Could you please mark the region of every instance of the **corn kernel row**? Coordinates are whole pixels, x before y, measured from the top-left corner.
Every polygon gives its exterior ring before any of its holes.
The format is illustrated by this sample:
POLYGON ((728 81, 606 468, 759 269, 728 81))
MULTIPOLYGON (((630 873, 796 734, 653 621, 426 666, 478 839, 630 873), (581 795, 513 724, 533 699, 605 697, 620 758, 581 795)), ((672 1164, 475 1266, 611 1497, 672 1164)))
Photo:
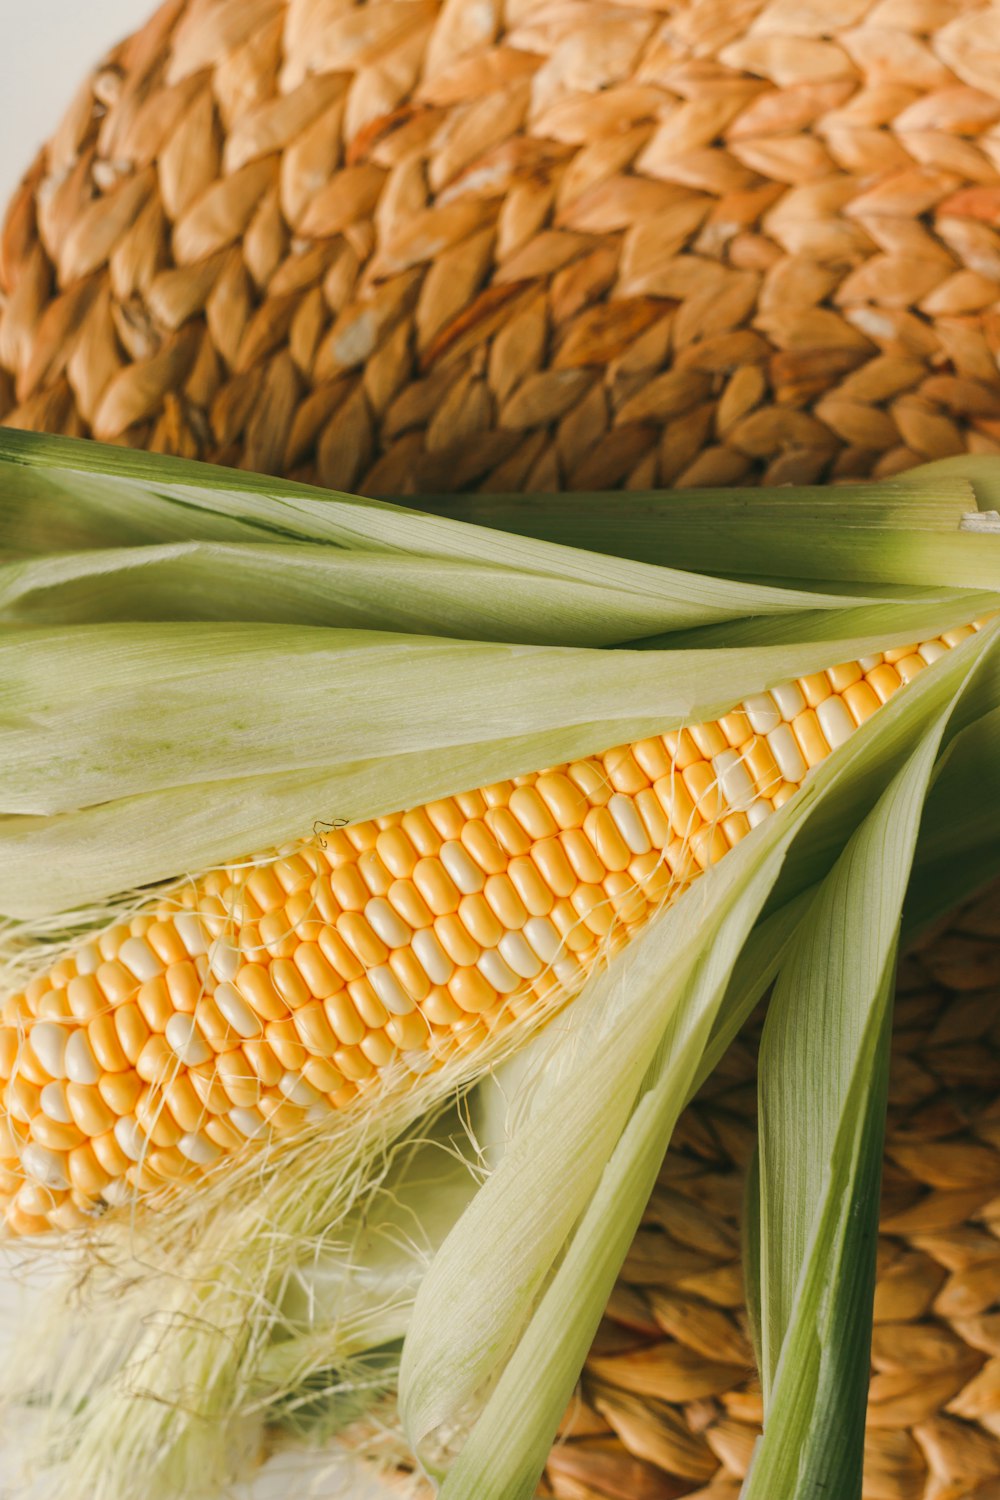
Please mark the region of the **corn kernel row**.
POLYGON ((395 814, 317 834, 259 862, 215 871, 81 945, 3 1004, 0 1049, 4 1131, 0 1137, 0 1200, 8 1234, 81 1227, 106 1208, 200 1175, 253 1140, 288 1131, 348 1106, 390 1076, 416 1076, 477 1045, 538 1003, 555 1004, 577 989, 595 963, 791 797, 809 773, 902 686, 977 628, 979 624, 783 684, 749 698, 719 719, 395 814))

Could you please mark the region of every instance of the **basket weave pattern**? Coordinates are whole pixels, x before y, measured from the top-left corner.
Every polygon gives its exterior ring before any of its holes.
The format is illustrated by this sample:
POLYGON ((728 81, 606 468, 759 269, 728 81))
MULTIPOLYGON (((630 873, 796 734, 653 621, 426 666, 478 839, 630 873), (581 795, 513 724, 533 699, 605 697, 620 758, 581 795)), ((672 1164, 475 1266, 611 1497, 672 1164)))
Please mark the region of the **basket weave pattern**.
POLYGON ((506 490, 797 481, 892 473, 914 462, 970 449, 1000 451, 1000 172, 1000 9, 985 0, 384 0, 168 0, 145 29, 116 49, 86 82, 12 204, 0 252, 0 411, 11 425, 60 430, 386 494, 482 486, 506 490))
MULTIPOLYGON (((1000 1483, 1000 888, 996 888, 901 964, 897 990, 863 1500, 999 1500, 1000 1483)), ((743 1310, 739 1234, 745 1165, 755 1144, 755 1049, 749 1036, 738 1042, 681 1123, 587 1365, 582 1395, 550 1460, 547 1479, 558 1500, 736 1500, 759 1429, 761 1406, 743 1310)))

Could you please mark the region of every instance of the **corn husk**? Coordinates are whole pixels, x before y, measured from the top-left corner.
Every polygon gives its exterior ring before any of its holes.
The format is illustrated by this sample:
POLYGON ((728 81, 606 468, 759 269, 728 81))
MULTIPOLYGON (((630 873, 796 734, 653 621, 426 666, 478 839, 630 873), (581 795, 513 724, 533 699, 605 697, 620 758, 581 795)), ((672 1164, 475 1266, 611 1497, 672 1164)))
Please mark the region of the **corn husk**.
MULTIPOLYGON (((859 1491, 888 1004, 897 939, 983 883, 1000 865, 1000 624, 991 623, 950 653, 817 769, 804 789, 665 911, 547 1025, 530 1022, 506 1046, 248 1161, 197 1199, 101 1228, 70 1257, 80 1292, 51 1302, 51 1337, 26 1347, 15 1383, 48 1413, 45 1456, 101 1500, 211 1493, 241 1468, 274 1422, 330 1436, 373 1402, 390 1428, 394 1386, 405 1443, 447 1497, 530 1497, 681 1109, 777 974, 761 1072, 763 1139, 749 1260, 759 1266, 760 1356, 768 1409, 746 1495, 807 1495, 835 1474, 845 1500, 859 1491), (830 1079, 818 1109, 813 1080, 830 1079)), ((9 974, 43 963, 68 935, 139 903, 146 887, 262 851, 331 821, 361 819, 708 717, 785 678, 947 629, 1000 608, 1000 539, 978 501, 998 481, 985 463, 858 490, 589 497, 575 520, 563 501, 470 499, 451 507, 490 525, 92 445, 8 433, 0 436, 0 898, 9 974)))

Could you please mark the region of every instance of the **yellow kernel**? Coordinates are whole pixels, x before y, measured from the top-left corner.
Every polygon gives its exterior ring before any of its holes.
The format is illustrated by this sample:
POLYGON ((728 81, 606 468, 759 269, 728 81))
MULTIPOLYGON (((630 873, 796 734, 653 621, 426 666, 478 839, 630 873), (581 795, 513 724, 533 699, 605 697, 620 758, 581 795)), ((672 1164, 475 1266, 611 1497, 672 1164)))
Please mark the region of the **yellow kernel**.
POLYGON ((275 1087, 285 1071, 272 1048, 265 1039, 259 1037, 251 1039, 244 1039, 241 1045, 241 1050, 253 1071, 262 1084, 268 1087, 275 1087))
POLYGON ((431 925, 433 921, 433 914, 412 880, 400 880, 393 882, 387 893, 389 903, 402 919, 412 928, 417 930, 431 925))
POLYGON ((487 875, 501 873, 506 869, 508 861, 507 857, 497 840, 484 821, 477 819, 468 821, 462 831, 461 839, 462 843, 476 863, 487 875))
POLYGON ((707 821, 712 821, 720 816, 724 809, 724 801, 715 769, 708 761, 698 761, 686 768, 682 774, 684 783, 693 800, 700 815, 707 821))
POLYGON ((830 754, 830 748, 822 732, 817 715, 813 709, 807 709, 795 717, 791 724, 791 729, 808 767, 816 766, 830 754))
POLYGON ((348 994, 365 1029, 378 1029, 384 1025, 389 1015, 367 977, 354 981, 348 985, 348 994))
POLYGON ((358 871, 371 895, 384 896, 392 883, 394 878, 380 858, 376 850, 372 849, 362 853, 358 860, 358 871))
POLYGON ((511 879, 508 874, 493 874, 486 879, 483 894, 491 909, 496 916, 503 930, 518 930, 523 927, 528 918, 528 912, 511 879))
POLYGON ((581 827, 560 832, 559 840, 571 868, 576 878, 583 883, 599 883, 606 872, 591 842, 581 827))
POLYGON ((172 1007, 178 1011, 189 1013, 193 1012, 204 990, 204 985, 193 962, 187 960, 170 965, 163 976, 172 1007))
MULTIPOLYGON (((461 894, 440 859, 420 859, 415 869, 413 878, 416 887, 430 909, 437 917, 457 910, 461 894)), ((369 966, 386 961, 382 958, 365 961, 369 966)))
POLYGON ((110 1174, 102 1167, 90 1142, 85 1142, 69 1152, 67 1158, 68 1174, 71 1185, 76 1191, 95 1198, 111 1180, 110 1174))
POLYGON ((313 995, 321 1001, 344 987, 344 980, 328 962, 317 944, 311 943, 301 943, 292 959, 313 995))
POLYGON ((480 789, 487 808, 500 807, 506 807, 513 788, 513 781, 503 781, 486 786, 480 789))
POLYGON ((49 1080, 49 1075, 40 1062, 35 1053, 28 1038, 23 1038, 20 1043, 16 1071, 16 1080, 23 1080, 38 1087, 44 1086, 49 1080))
POLYGON ((178 1065, 178 1058, 163 1036, 155 1031, 146 1042, 135 1063, 135 1070, 139 1077, 148 1083, 156 1082, 176 1072, 178 1065))
POLYGON ((268 970, 271 981, 279 996, 290 1009, 294 1010, 309 1003, 313 996, 295 965, 287 956, 272 961, 268 970))
POLYGON ((557 833, 557 825, 553 816, 546 804, 533 786, 517 786, 511 796, 509 807, 510 811, 533 841, 550 838, 557 833))
POLYGON ((755 789, 759 796, 771 796, 776 787, 781 784, 781 774, 765 736, 756 736, 742 749, 741 756, 754 782, 755 789))
POLYGON ((843 694, 844 701, 857 725, 864 723, 880 707, 879 698, 866 681, 858 681, 847 688, 843 694))
POLYGON ((819 672, 798 679, 798 685, 804 697, 808 707, 813 709, 831 695, 831 688, 827 673, 819 672))
POLYGON ((439 853, 443 840, 423 809, 410 810, 404 815, 401 826, 420 857, 433 857, 439 853))
POLYGON ((182 962, 189 956, 174 923, 161 921, 152 923, 145 933, 146 941, 163 964, 167 965, 182 962))
POLYGON ((101 1168, 106 1171, 110 1179, 122 1178, 131 1163, 121 1149, 112 1131, 88 1141, 101 1168))
POLYGON ((620 745, 604 753, 601 759, 608 780, 615 791, 629 795, 633 794, 649 784, 649 779, 636 760, 629 745, 620 745))
POLYGON ((894 665, 908 656, 916 653, 919 644, 914 642, 904 646, 895 648, 885 651, 884 656, 884 661, 889 664, 894 665))
MULTIPOLYGON (((610 872, 603 884, 616 915, 629 925, 642 919, 648 913, 648 903, 644 892, 627 872, 610 872)), ((566 938, 568 946, 572 946, 571 938, 566 938)))
POLYGON ((376 823, 370 819, 348 825, 343 829, 344 835, 355 851, 362 852, 375 846, 379 830, 376 823))
POLYGON ((658 795, 653 787, 649 787, 636 794, 635 805, 654 850, 662 850, 671 839, 671 825, 664 811, 658 795))
POLYGON ((344 1081, 343 1077, 329 1060, 316 1057, 309 1057, 302 1070, 308 1082, 323 1094, 331 1094, 341 1087, 344 1081))
POLYGON ((514 857, 526 854, 530 850, 532 839, 508 807, 493 807, 488 810, 484 820, 488 828, 507 855, 514 857))
POLYGON ((404 989, 414 1001, 419 1002, 425 998, 431 988, 430 981, 411 946, 392 951, 389 958, 390 967, 404 989))
POLYGON ((385 1029, 389 1037, 401 1051, 409 1052, 427 1049, 430 1038, 428 1023, 418 1010, 405 1015, 390 1017, 385 1029))
POLYGON ((383 864, 393 878, 408 879, 411 875, 419 856, 403 828, 395 827, 379 833, 376 845, 377 852, 383 864))
MULTIPOLYGON (((212 1062, 188 1070, 188 1076, 205 1112, 209 1114, 223 1114, 231 1107, 230 1101, 218 1078, 214 1059, 212 1062)), ((227 1058, 233 1054, 224 1054, 227 1058)))
POLYGON ((295 1012, 294 1020, 296 1029, 303 1043, 311 1052, 327 1057, 331 1056, 338 1046, 338 1041, 331 1028, 321 1004, 315 1000, 295 1012))
POLYGON ((289 927, 304 942, 315 942, 323 924, 319 918, 318 909, 309 890, 300 889, 289 895, 284 908, 289 927))
POLYGON ((650 784, 669 772, 671 764, 671 760, 661 737, 654 737, 637 742, 631 747, 634 757, 650 784))
MULTIPOLYGON (((555 926, 566 949, 573 953, 583 952, 590 944, 591 936, 569 899, 561 899, 555 904, 549 918, 555 926)), ((628 880, 625 875, 614 877, 628 880)))
POLYGON ((11 1027, 2 1027, 0 1031, 0 1079, 9 1079, 15 1066, 17 1056, 18 1042, 16 1030, 11 1027))
POLYGON ((46 1149, 61 1152, 67 1151, 82 1143, 85 1135, 76 1124, 70 1124, 54 1121, 42 1112, 32 1118, 30 1127, 32 1139, 46 1149))
POLYGON ((245 1138, 228 1120, 218 1116, 207 1121, 203 1127, 204 1134, 225 1153, 234 1153, 240 1151, 245 1143, 245 1138))
POLYGON ((566 775, 558 772, 549 772, 540 776, 536 784, 536 789, 559 828, 563 830, 580 828, 589 809, 586 798, 566 775))
POLYGON ((570 899, 575 912, 590 932, 599 937, 604 937, 614 923, 614 912, 607 894, 601 885, 581 884, 574 890, 570 899))
POLYGON ((903 683, 907 684, 915 678, 920 671, 924 670, 927 664, 919 654, 913 654, 898 661, 895 665, 903 683))
POLYGON ((95 1086, 67 1083, 65 1087, 65 1095, 68 1107, 73 1120, 86 1137, 103 1134, 114 1127, 116 1116, 95 1086))
POLYGON ((574 762, 567 767, 566 773, 568 777, 579 789, 591 806, 604 806, 614 791, 602 763, 596 760, 589 759, 574 762))
POLYGON ((364 966, 352 952, 334 927, 324 926, 318 937, 319 946, 324 956, 346 983, 363 976, 364 966))
POLYGON ((530 855, 546 883, 558 898, 568 896, 575 886, 577 882, 562 845, 556 837, 538 840, 532 847, 530 855))
MULTIPOLYGON (((269 1022, 265 1026, 265 1037, 270 1047, 285 1069, 293 1071, 300 1070, 308 1054, 299 1038, 292 1019, 269 1022)), ((219 1064, 224 1061, 220 1057, 219 1064)))
POLYGON ((373 1065, 358 1048, 341 1048, 336 1053, 333 1060, 337 1068, 348 1080, 355 1081, 365 1080, 373 1076, 375 1070, 373 1065))
POLYGON ((679 773, 675 772, 661 778, 654 784, 653 791, 673 832, 683 838, 699 824, 701 820, 693 801, 679 773))
POLYGON ((212 997, 205 994, 196 1008, 195 1017, 199 1028, 210 1047, 217 1052, 226 1050, 238 1044, 240 1040, 212 997))
POLYGON ((490 905, 480 892, 463 896, 459 904, 458 915, 463 925, 477 943, 484 948, 495 947, 503 935, 504 929, 490 905))
POLYGON ((203 1120, 204 1110, 188 1076, 183 1073, 163 1086, 163 1093, 168 1107, 173 1117, 185 1132, 193 1132, 199 1128, 203 1120))
POLYGON ((746 813, 741 811, 729 815, 723 819, 721 825, 728 847, 732 848, 750 832, 750 824, 746 813))
POLYGON ((970 637, 974 633, 972 626, 966 625, 943 632, 940 638, 948 647, 953 648, 957 646, 970 637))
POLYGON ((834 693, 842 694, 851 686, 861 681, 863 675, 862 670, 858 662, 854 661, 837 665, 826 670, 826 675, 834 693))
POLYGON ((724 733, 717 723, 710 722, 690 726, 690 735, 704 760, 710 760, 730 747, 729 742, 724 733))
POLYGON ((443 840, 453 840, 459 838, 465 821, 465 817, 456 801, 449 797, 426 804, 427 817, 443 840))
POLYGON ((456 965, 469 966, 475 963, 480 956, 481 948, 457 913, 450 913, 435 920, 434 931, 442 947, 448 956, 456 965))
POLYGON ((149 1088, 140 1096, 135 1109, 136 1120, 153 1145, 160 1148, 175 1146, 184 1132, 171 1115, 161 1091, 149 1088))
POLYGON ((261 964, 252 963, 241 966, 235 977, 234 984, 240 993, 258 1016, 265 1020, 275 1020, 285 1017, 288 1009, 275 988, 267 968, 261 964))
POLYGON ((461 967, 456 969, 448 983, 448 990, 456 1004, 466 1013, 479 1013, 496 1003, 498 997, 496 992, 476 967, 461 967))
POLYGON ((258 925, 261 943, 271 958, 289 958, 297 946, 298 938, 291 929, 285 911, 283 909, 267 913, 262 917, 258 925))
POLYGON ((324 923, 334 924, 343 909, 333 893, 329 875, 320 875, 314 882, 312 888, 312 894, 316 909, 324 923))
POLYGON ((474 789, 456 795, 455 800, 464 819, 480 818, 485 811, 487 806, 485 798, 480 790, 474 789))
POLYGON ((269 913, 280 909, 285 904, 285 892, 273 869, 266 865, 254 870, 246 879, 246 889, 262 912, 269 913))
MULTIPOLYGON (((324 1001, 324 1009, 327 1020, 337 1039, 338 1044, 346 1046, 357 1046, 365 1033, 365 1025, 347 991, 341 991, 324 1001)), ((324 1092, 331 1091, 325 1088, 324 1092)))
POLYGON ((631 858, 631 853, 624 841, 610 812, 606 806, 591 809, 585 821, 584 830, 595 849, 598 857, 606 871, 621 871, 626 869, 631 858))
POLYGON ((131 934, 128 926, 124 924, 117 924, 108 929, 97 938, 97 945, 102 957, 107 961, 113 960, 124 942, 131 934))
POLYGON ((720 827, 706 825, 695 832, 691 839, 691 850, 698 865, 702 870, 717 862, 728 852, 729 845, 720 827))
POLYGON ((729 748, 738 749, 748 741, 753 735, 753 730, 746 712, 742 709, 735 709, 718 719, 718 727, 722 732, 729 748))
POLYGON ((663 735, 664 744, 678 770, 682 771, 703 758, 687 728, 677 731, 671 731, 663 735))
POLYGON ((332 872, 330 878, 331 888, 335 898, 345 913, 362 911, 371 894, 356 864, 345 864, 332 872))
POLYGON ((792 783, 782 782, 773 792, 770 799, 775 809, 777 809, 784 805, 797 791, 798 787, 792 783))
POLYGON ((508 875, 517 893, 530 915, 535 916, 545 916, 551 910, 554 900, 553 892, 544 880, 535 864, 529 859, 523 856, 512 858, 508 867, 508 875))
POLYGON ((628 874, 641 886, 644 895, 649 902, 658 905, 674 890, 674 881, 662 851, 654 850, 636 857, 629 866, 628 874))
MULTIPOLYGON (((142 1091, 142 1079, 136 1071, 114 1074, 105 1074, 99 1079, 97 1087, 103 1100, 114 1115, 119 1116, 131 1114, 142 1091)), ((158 1076, 166 1076, 170 1068, 165 1065, 158 1076)))
POLYGON ((368 1032, 361 1040, 360 1047, 365 1056, 378 1068, 382 1068, 388 1065, 396 1054, 396 1048, 383 1030, 368 1032))
POLYGON ((101 964, 97 971, 96 976, 99 985, 108 1002, 115 1004, 123 1003, 134 996, 139 986, 137 979, 117 959, 101 964))
POLYGON ((867 674, 866 680, 875 693, 880 702, 884 704, 898 689, 902 684, 901 676, 895 667, 887 663, 882 663, 867 674))
POLYGON ((218 1079, 230 1102, 230 1107, 253 1108, 259 1101, 262 1089, 261 1083, 241 1047, 217 1058, 217 1071, 218 1079))

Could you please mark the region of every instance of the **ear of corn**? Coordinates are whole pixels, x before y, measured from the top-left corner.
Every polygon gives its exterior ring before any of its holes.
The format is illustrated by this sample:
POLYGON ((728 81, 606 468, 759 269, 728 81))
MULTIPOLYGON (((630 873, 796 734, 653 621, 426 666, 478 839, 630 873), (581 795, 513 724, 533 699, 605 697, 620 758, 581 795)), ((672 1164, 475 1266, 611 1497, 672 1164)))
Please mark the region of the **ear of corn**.
MULTIPOLYGON (((151 898, 134 888, 239 862, 326 822, 392 824, 397 810, 506 781, 537 794, 538 773, 707 722, 795 677, 816 679, 826 668, 937 638, 1000 606, 999 538, 957 530, 976 493, 959 475, 932 504, 919 482, 837 498, 845 527, 812 495, 807 546, 783 543, 765 568, 766 531, 729 496, 709 500, 725 523, 729 560, 769 581, 713 575, 713 535, 680 518, 658 555, 653 547, 667 499, 633 513, 629 528, 652 563, 611 556, 619 496, 593 502, 607 554, 575 549, 585 530, 544 542, 279 483, 115 451, 8 435, 1 440, 0 605, 6 628, 0 651, 0 910, 8 914, 9 989, 20 991, 78 941, 73 929, 140 914, 151 898)), ((550 1026, 498 1027, 474 1056, 460 1050, 401 1090, 376 1086, 355 1106, 291 1128, 280 1149, 245 1153, 162 1213, 100 1228, 100 1263, 82 1251, 94 1290, 73 1337, 55 1310, 60 1367, 37 1346, 24 1365, 73 1451, 83 1483, 116 1500, 144 1490, 165 1496, 224 1479, 266 1410, 286 1416, 329 1359, 363 1360, 364 1342, 402 1334, 419 1284, 402 1362, 400 1402, 408 1433, 455 1495, 528 1496, 682 1104, 772 976, 802 958, 802 932, 852 831, 881 812, 898 775, 922 802, 929 768, 903 770, 918 745, 933 766, 927 850, 917 844, 913 910, 930 915, 943 869, 975 882, 997 865, 990 816, 972 813, 970 771, 991 775, 1000 700, 995 623, 949 650, 813 768, 805 786, 698 879, 652 920, 623 922, 642 930, 603 967, 590 952, 580 994, 550 1026), (510 1117, 483 1186, 471 1196, 469 1165, 458 1163, 453 1203, 430 1235, 431 1267, 401 1252, 381 1313, 341 1269, 382 1183, 451 1096, 518 1049, 505 1085, 510 1117), (288 1288, 325 1257, 332 1269, 309 1324, 288 1288), (88 1317, 114 1330, 102 1362, 87 1357, 88 1317), (143 1284, 126 1289, 136 1258, 147 1268, 143 1284)), ((823 1452, 822 1435, 838 1428, 854 1446, 860 1364, 845 1359, 843 1377, 807 1410, 775 1395, 781 1453, 823 1452)), ((814 1161, 846 1164, 840 1206, 861 1213, 869 1199, 831 1117, 814 1161)), ((826 1296, 863 1273, 860 1256, 819 1264, 797 1257, 826 1296)), ((790 1299, 785 1266, 779 1341, 794 1342, 816 1308, 790 1299)), ((850 899, 875 898, 883 855, 875 848, 850 899)), ((774 1189, 763 1186, 762 1224, 773 1224, 774 1189)), ((767 516, 788 518, 792 496, 781 494, 767 516)), ((589 951, 607 936, 587 928, 589 951)))

